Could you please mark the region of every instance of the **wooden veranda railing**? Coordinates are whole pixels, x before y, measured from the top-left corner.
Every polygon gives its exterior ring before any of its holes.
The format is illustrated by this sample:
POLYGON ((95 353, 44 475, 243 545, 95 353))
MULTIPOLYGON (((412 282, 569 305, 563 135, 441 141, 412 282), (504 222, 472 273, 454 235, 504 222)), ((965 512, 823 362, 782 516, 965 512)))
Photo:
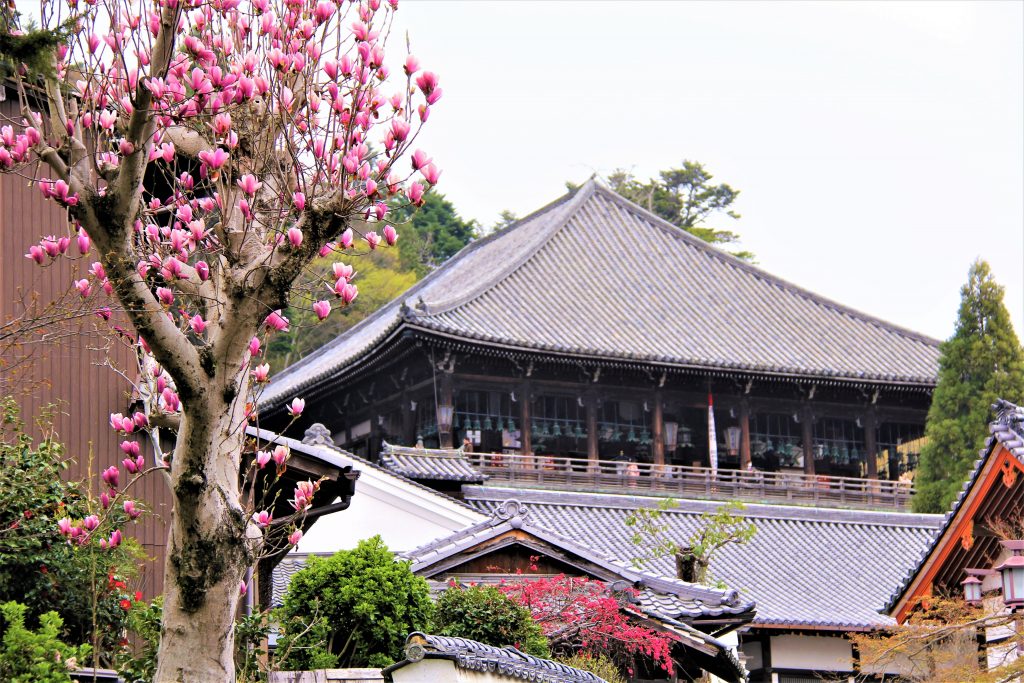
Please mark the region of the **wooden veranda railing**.
POLYGON ((484 453, 465 453, 466 458, 477 468, 490 477, 490 483, 526 484, 544 487, 600 492, 651 494, 830 506, 906 510, 914 490, 904 482, 806 474, 795 472, 750 472, 727 469, 712 470, 704 467, 615 462, 548 456, 515 455, 484 453))

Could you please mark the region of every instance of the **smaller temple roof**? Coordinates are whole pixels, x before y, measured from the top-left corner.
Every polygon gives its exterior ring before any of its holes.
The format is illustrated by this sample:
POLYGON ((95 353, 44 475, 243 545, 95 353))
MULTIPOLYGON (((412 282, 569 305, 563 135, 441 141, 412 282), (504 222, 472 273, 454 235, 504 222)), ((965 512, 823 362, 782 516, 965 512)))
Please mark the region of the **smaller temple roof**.
POLYGON ((412 561, 412 570, 421 575, 440 565, 446 560, 514 529, 521 530, 606 570, 618 580, 624 580, 639 590, 639 608, 652 616, 663 616, 673 619, 747 615, 756 607, 753 601, 741 597, 737 591, 691 583, 634 567, 605 555, 594 547, 581 544, 547 527, 534 523, 531 518, 529 507, 514 499, 509 499, 495 507, 489 519, 434 541, 404 554, 405 558, 412 561))
POLYGON ((391 672, 424 659, 437 658, 452 660, 458 668, 482 672, 493 672, 509 677, 537 683, 607 683, 603 679, 592 673, 549 660, 540 658, 524 653, 513 647, 495 647, 464 638, 413 633, 408 637, 405 650, 406 659, 385 669, 384 673, 390 679, 391 672))
MULTIPOLYGON (((880 613, 893 589, 929 544, 943 517, 936 515, 748 504, 744 514, 758 529, 748 544, 726 546, 711 563, 710 574, 757 603, 753 626, 807 628, 826 630, 865 630, 894 623, 891 618, 880 613)), ((661 499, 636 496, 466 486, 463 490, 467 502, 482 512, 494 512, 512 496, 529 508, 534 528, 554 529, 587 548, 601 548, 601 554, 625 566, 639 553, 624 519, 639 507, 655 507, 661 499)), ((723 503, 679 499, 676 507, 663 512, 659 521, 673 540, 684 542, 701 524, 700 514, 718 509, 723 503)), ((644 566, 661 576, 674 576, 675 570, 672 558, 657 558, 644 566)))
MULTIPOLYGON (((969 511, 965 507, 972 497, 982 494, 981 489, 986 479, 1004 478, 1005 489, 1012 489, 1018 477, 1015 473, 992 466, 992 458, 998 452, 1004 452, 1024 467, 1024 408, 1001 399, 991 406, 997 417, 989 425, 990 434, 959 494, 929 543, 920 552, 916 560, 908 569, 903 578, 890 595, 885 611, 893 614, 904 603, 912 586, 918 579, 931 558, 936 555, 942 544, 958 541, 949 534, 957 522, 964 520, 969 511)), ((1002 500, 994 501, 991 506, 974 505, 971 514, 977 516, 984 506, 985 512, 1000 514, 1019 514, 1020 496, 1013 498, 1014 490, 1003 492, 1002 500)), ((971 531, 969 538, 958 539, 966 546, 961 552, 974 550, 975 555, 982 554, 975 544, 972 520, 968 527, 971 531)), ((990 537, 985 542, 991 547, 995 539, 990 537)))
POLYGON ((413 480, 446 481, 480 484, 486 481, 489 477, 474 467, 465 456, 463 449, 433 449, 398 446, 384 442, 381 454, 381 465, 390 471, 413 480))

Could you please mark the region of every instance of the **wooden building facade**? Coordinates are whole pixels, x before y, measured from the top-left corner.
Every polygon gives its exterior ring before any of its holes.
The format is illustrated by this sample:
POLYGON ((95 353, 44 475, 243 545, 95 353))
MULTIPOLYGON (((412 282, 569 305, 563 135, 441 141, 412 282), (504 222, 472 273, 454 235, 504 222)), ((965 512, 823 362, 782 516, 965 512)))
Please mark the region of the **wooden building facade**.
POLYGON ((847 308, 802 289, 713 248, 592 181, 506 229, 472 244, 399 298, 351 330, 279 374, 261 398, 266 423, 273 429, 285 423, 284 406, 296 395, 308 401, 303 420, 328 424, 339 446, 374 459, 384 443, 446 448, 467 442, 477 452, 567 457, 596 462, 640 463, 797 472, 896 480, 913 469, 938 366, 938 342, 847 308))

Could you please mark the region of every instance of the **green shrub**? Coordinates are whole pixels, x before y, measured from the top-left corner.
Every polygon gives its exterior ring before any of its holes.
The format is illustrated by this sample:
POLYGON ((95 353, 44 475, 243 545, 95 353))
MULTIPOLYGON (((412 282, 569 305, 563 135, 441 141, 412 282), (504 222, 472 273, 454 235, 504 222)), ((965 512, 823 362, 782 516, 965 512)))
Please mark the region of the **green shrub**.
POLYGON ((579 653, 571 656, 557 659, 560 663, 592 673, 602 678, 608 683, 627 683, 627 679, 623 675, 620 670, 611 659, 603 655, 594 655, 583 653, 579 653))
POLYGON ((307 566, 293 576, 279 613, 279 621, 284 632, 279 647, 290 649, 281 669, 309 669, 327 666, 358 667, 387 666, 400 658, 405 639, 410 632, 426 630, 433 610, 427 581, 411 573, 408 562, 396 560, 379 536, 359 542, 357 549, 339 552, 329 558, 311 557, 307 566))
POLYGON ((26 606, 15 602, 7 602, 0 606, 4 624, 4 633, 0 655, 0 680, 10 683, 67 683, 71 681, 69 672, 75 669, 88 658, 90 650, 88 645, 73 647, 62 642, 59 638, 63 624, 61 617, 55 612, 47 612, 39 616, 40 627, 36 633, 25 627, 26 606))
POLYGON ((525 652, 540 657, 549 657, 548 641, 543 635, 540 625, 533 620, 530 610, 520 605, 494 587, 473 586, 468 588, 452 586, 441 595, 437 602, 433 632, 439 635, 461 637, 500 647, 512 645, 525 652))

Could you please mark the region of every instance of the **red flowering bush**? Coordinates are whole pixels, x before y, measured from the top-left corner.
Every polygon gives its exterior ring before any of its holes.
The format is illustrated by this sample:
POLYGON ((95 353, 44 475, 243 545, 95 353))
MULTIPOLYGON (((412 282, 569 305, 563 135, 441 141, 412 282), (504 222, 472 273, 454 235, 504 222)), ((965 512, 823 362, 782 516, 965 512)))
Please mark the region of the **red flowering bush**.
POLYGON ((637 592, 632 589, 615 593, 603 581, 560 575, 549 578, 528 579, 502 585, 502 592, 530 610, 535 621, 539 623, 553 654, 570 655, 574 653, 585 653, 593 656, 608 655, 619 665, 631 671, 635 670, 638 658, 647 658, 670 674, 673 670, 672 638, 637 623, 639 613, 629 601, 637 592))

